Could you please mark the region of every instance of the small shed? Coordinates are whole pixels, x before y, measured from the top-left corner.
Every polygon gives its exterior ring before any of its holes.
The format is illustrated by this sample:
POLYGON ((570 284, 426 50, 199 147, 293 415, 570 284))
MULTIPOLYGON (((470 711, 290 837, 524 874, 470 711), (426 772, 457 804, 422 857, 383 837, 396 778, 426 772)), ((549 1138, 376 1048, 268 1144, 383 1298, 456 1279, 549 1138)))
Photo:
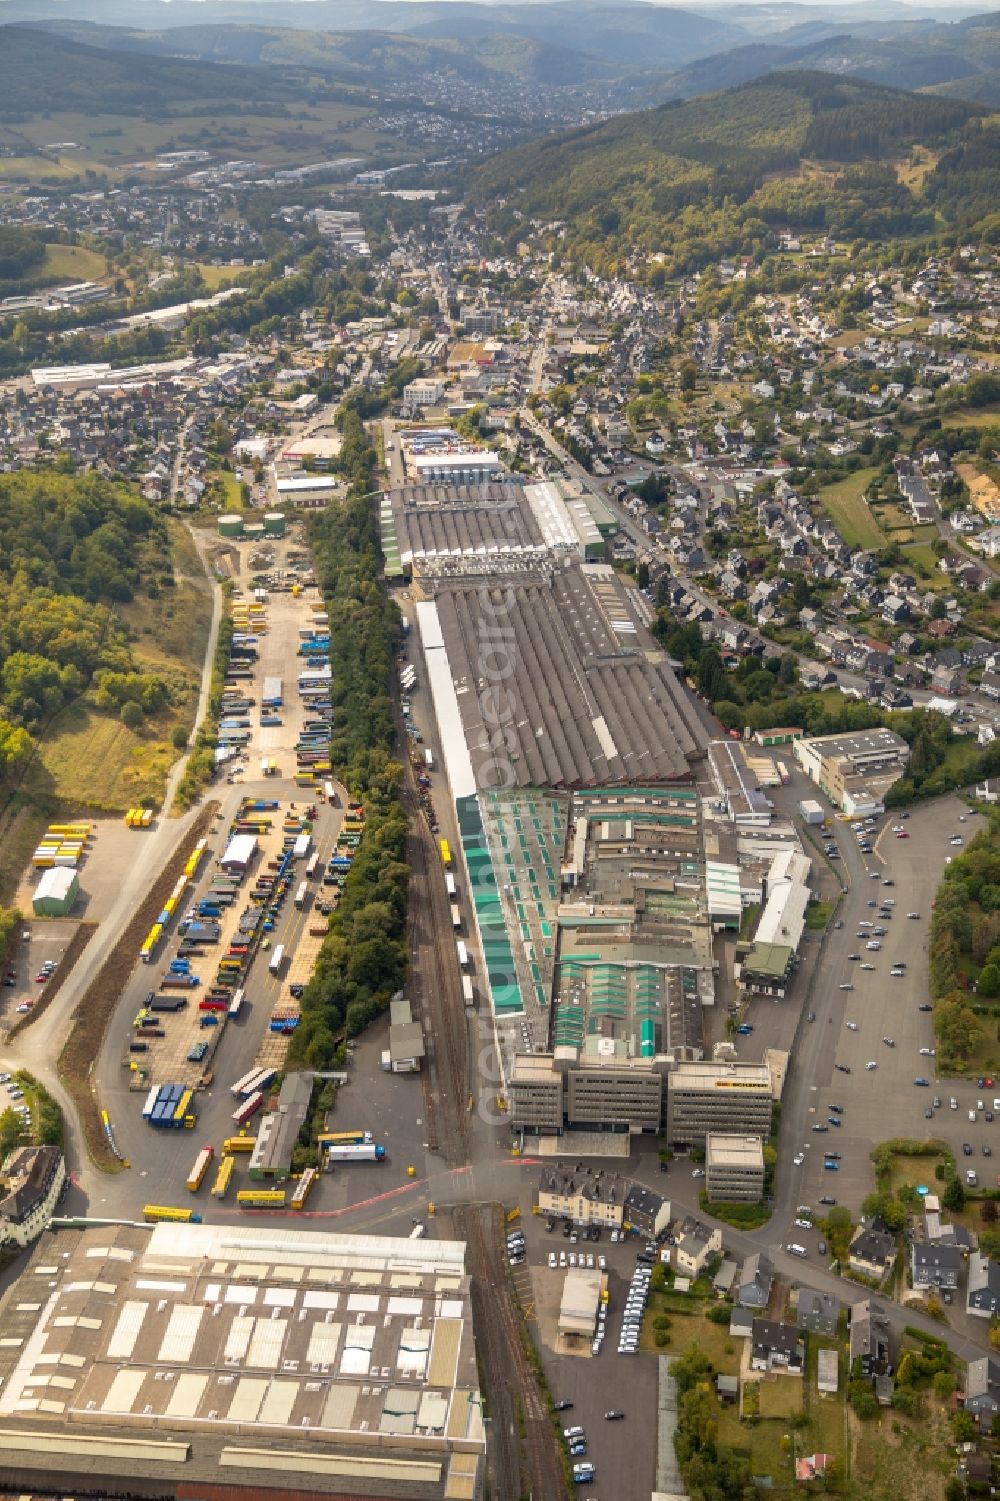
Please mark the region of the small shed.
POLYGON ((78 873, 74 870, 64 867, 53 867, 44 872, 33 897, 32 904, 34 916, 63 917, 69 914, 79 895, 80 890, 78 873))
POLYGON ((738 1402, 739 1392, 739 1377, 731 1375, 718 1374, 716 1378, 717 1395, 720 1402, 732 1404, 738 1402))
POLYGON ((839 1370, 838 1353, 836 1349, 828 1348, 820 1348, 818 1352, 817 1385, 819 1393, 835 1394, 838 1390, 839 1380, 839 1370))

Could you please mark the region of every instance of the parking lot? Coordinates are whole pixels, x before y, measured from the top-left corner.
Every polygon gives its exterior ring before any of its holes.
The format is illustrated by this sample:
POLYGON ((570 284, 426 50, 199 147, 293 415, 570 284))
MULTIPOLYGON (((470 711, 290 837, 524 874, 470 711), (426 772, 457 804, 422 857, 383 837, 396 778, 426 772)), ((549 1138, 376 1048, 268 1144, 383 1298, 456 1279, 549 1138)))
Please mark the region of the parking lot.
POLYGON ((4 1026, 9 1028, 44 998, 52 983, 62 956, 77 926, 77 922, 67 919, 27 919, 23 927, 20 938, 2 972, 3 984, 0 1008, 4 1026))
MULTIPOLYGON (((563 1428, 582 1426, 588 1443, 585 1458, 596 1466, 595 1489, 598 1496, 608 1491, 625 1501, 647 1501, 655 1481, 655 1446, 648 1439, 656 1430, 658 1362, 647 1355, 617 1353, 630 1284, 644 1242, 633 1236, 619 1244, 611 1243, 609 1230, 601 1230, 599 1241, 586 1240, 580 1230, 575 1244, 563 1235, 560 1221, 550 1233, 544 1217, 524 1215, 518 1225, 525 1237, 525 1267, 530 1278, 535 1338, 554 1400, 573 1404, 558 1415, 563 1428), (563 1285, 570 1254, 594 1257, 595 1271, 604 1256, 609 1296, 605 1335, 598 1355, 582 1340, 580 1354, 558 1352, 556 1326, 563 1285), (622 1410, 626 1416, 620 1421, 605 1420, 607 1410, 622 1410), (551 1269, 548 1258, 554 1253, 558 1265, 551 1269), (560 1255, 566 1255, 566 1269, 558 1266, 560 1255)), ((525 1282, 524 1269, 515 1269, 525 1282)))
POLYGON ((834 928, 828 932, 811 989, 802 1002, 815 1017, 796 1057, 809 1060, 809 1077, 798 1082, 809 1091, 804 1129, 795 1140, 783 1136, 783 1152, 795 1152, 804 1159, 794 1171, 794 1198, 816 1205, 821 1195, 833 1196, 856 1212, 874 1185, 869 1155, 873 1145, 892 1136, 944 1138, 962 1159, 962 1142, 971 1138, 978 1158, 984 1141, 1000 1147, 1000 1111, 990 1124, 979 1113, 974 1127, 967 1113, 985 1091, 938 1080, 934 1056, 920 1050, 934 1048, 928 994, 928 935, 933 900, 947 859, 961 848, 949 842, 956 836, 967 842, 981 822, 958 797, 911 809, 908 818, 882 817, 871 853, 863 853, 849 824, 838 823, 835 835, 850 882, 834 928), (836 1170, 824 1170, 826 1148, 839 1154, 836 1170), (944 1104, 927 1119, 936 1094, 944 1104), (893 830, 896 826, 908 836, 901 840, 893 830), (913 1082, 926 1077, 926 1088, 913 1082), (886 932, 875 938, 876 925, 886 932), (957 1110, 947 1107, 954 1096, 957 1110))

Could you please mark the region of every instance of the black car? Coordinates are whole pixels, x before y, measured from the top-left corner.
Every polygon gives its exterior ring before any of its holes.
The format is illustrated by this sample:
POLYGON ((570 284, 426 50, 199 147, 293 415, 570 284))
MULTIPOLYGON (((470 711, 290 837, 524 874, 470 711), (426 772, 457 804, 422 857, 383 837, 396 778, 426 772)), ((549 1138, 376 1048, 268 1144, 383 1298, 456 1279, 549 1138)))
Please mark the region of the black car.
POLYGON ((623 1410, 612 1409, 605 1412, 605 1419, 611 1421, 622 1420, 626 1416, 623 1410))
POLYGON ((554 1411, 564 1411, 572 1409, 574 1405, 573 1401, 568 1399, 562 1399, 554 1403, 554 1411))
POLYGON ((838 1114, 842 1114, 844 1110, 843 1105, 831 1103, 828 1108, 831 1111, 838 1114))
POLYGON ((830 1150, 832 1151, 826 1151, 824 1155, 827 1159, 840 1161, 842 1155, 838 1152, 830 1150))
POLYGON ((838 1063, 834 1065, 837 1070, 847 1075, 851 1074, 851 1070, 850 1066, 838 1063))
POLYGON ((963 1145, 963 1154, 968 1157, 973 1156, 973 1147, 966 1141, 963 1145))
POLYGON ((930 1012, 934 1009, 930 1003, 923 1003, 918 1006, 918 1010, 921 1012, 930 1012))
POLYGON ((832 1206, 836 1205, 837 1201, 835 1197, 829 1195, 825 1195, 819 1198, 820 1203, 827 1206, 832 1206))

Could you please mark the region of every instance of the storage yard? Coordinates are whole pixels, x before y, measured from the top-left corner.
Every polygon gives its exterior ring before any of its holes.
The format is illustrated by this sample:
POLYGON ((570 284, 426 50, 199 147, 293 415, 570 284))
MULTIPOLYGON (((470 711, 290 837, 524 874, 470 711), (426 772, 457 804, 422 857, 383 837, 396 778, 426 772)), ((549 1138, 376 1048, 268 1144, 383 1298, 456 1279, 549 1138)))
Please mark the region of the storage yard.
MULTIPOLYGON (((364 831, 364 809, 331 780, 328 746, 333 715, 329 697, 328 624, 306 555, 291 539, 273 543, 267 575, 257 575, 233 598, 233 646, 220 719, 218 784, 223 812, 205 838, 179 847, 185 870, 145 938, 104 1046, 102 1100, 119 1154, 143 1173, 146 1219, 189 1221, 250 1211, 291 1212, 367 1192, 360 1183, 377 1167, 381 1181, 405 1176, 419 1135, 420 1085, 382 1074, 373 1044, 370 1066, 379 1073, 372 1100, 364 1102, 365 1128, 347 1151, 332 1138, 304 1171, 301 1158, 292 1174, 292 1157, 314 1098, 312 1075, 295 1072, 282 1079, 289 1037, 298 1025, 300 1000, 364 831), (383 1143, 387 1134, 409 1148, 390 1154, 383 1143)), ((341 1101, 331 1115, 331 1130, 352 1121, 356 1102, 349 1097, 351 1114, 341 1101)))

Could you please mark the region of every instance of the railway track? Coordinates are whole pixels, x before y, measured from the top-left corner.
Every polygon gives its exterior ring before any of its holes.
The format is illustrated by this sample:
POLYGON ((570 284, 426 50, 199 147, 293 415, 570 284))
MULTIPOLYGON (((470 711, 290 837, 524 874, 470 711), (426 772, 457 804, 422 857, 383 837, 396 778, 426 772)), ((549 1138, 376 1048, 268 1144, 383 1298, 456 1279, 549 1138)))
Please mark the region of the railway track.
POLYGON ((488 1462, 492 1472, 492 1494, 500 1501, 517 1501, 525 1494, 551 1501, 566 1497, 565 1479, 553 1429, 534 1372, 523 1348, 518 1315, 501 1238, 498 1206, 472 1205, 453 1211, 456 1228, 467 1241, 472 1288, 472 1302, 478 1348, 485 1377, 490 1416, 488 1462))
POLYGON ((467 1163, 469 1138, 467 1024, 460 984, 448 903, 437 850, 418 803, 412 784, 408 784, 406 800, 410 828, 408 858, 410 868, 409 933, 412 995, 419 1002, 428 1050, 424 1095, 429 1139, 433 1149, 443 1152, 451 1167, 467 1163))

